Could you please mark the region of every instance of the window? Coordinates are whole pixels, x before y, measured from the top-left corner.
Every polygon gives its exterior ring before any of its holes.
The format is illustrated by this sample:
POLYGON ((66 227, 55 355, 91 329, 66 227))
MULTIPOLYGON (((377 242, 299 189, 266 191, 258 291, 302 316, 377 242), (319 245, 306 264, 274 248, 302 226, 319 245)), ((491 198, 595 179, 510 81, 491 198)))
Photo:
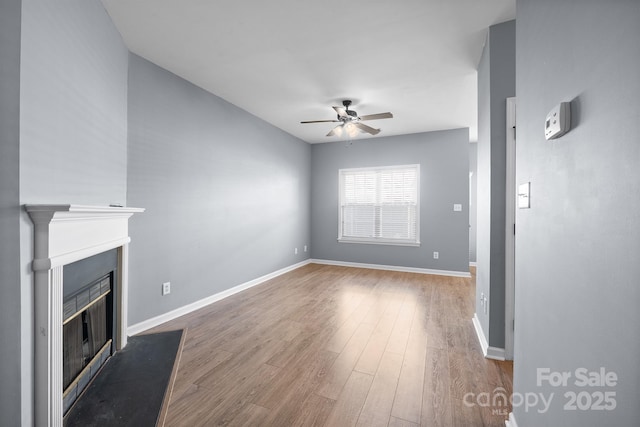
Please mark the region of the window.
POLYGON ((419 246, 419 165, 403 165, 398 166, 350 169, 339 169, 339 242, 370 243, 415 246, 419 246))

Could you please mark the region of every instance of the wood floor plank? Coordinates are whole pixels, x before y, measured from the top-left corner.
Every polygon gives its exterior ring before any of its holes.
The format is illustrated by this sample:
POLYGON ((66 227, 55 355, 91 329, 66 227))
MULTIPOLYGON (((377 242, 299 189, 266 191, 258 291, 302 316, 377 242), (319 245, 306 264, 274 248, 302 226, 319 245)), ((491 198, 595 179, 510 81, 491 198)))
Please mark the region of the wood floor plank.
POLYGON ((342 392, 338 398, 330 415, 325 424, 327 426, 339 426, 344 427, 355 426, 367 396, 373 380, 373 376, 353 371, 346 383, 342 392))
POLYGON ((446 302, 446 298, 443 297, 444 291, 439 287, 434 287, 429 304, 430 315, 427 323, 428 345, 430 347, 443 349, 447 348, 447 332, 446 313, 448 309, 446 302))
POLYGON ((462 400, 455 398, 451 399, 452 405, 452 426, 457 427, 484 427, 484 423, 478 406, 473 406, 465 404, 462 400))
POLYGON ((447 332, 446 328, 440 321, 431 316, 427 323, 427 327, 426 327, 428 339, 427 345, 432 348, 447 349, 447 332))
POLYGON ((320 395, 332 399, 336 399, 341 392, 345 384, 349 378, 369 339, 373 331, 373 327, 369 324, 362 323, 358 328, 335 361, 317 392, 320 395))
POLYGON ((399 315, 394 326, 387 344, 386 351, 394 352, 400 354, 404 354, 406 347, 416 307, 415 299, 410 296, 407 296, 404 301, 400 309, 399 315))
POLYGON ((388 297, 386 299, 383 295, 379 295, 374 300, 366 315, 362 320, 361 323, 367 323, 376 326, 380 322, 381 318, 385 313, 391 301, 388 297))
POLYGON ((245 405, 235 418, 229 423, 229 426, 236 427, 253 427, 260 426, 263 419, 267 417, 270 411, 267 409, 251 403, 245 405))
POLYGON ((216 405, 216 397, 213 391, 195 384, 191 384, 180 396, 173 395, 165 421, 165 426, 182 425, 202 425, 200 420, 208 415, 216 405))
POLYGON ((337 353, 343 352, 342 351, 353 335, 358 327, 359 323, 351 319, 347 319, 341 327, 339 328, 331 339, 326 345, 325 350, 337 353))
POLYGON ((287 343, 277 340, 267 340, 257 343, 254 347, 240 354, 236 354, 230 359, 226 360, 207 372, 195 381, 195 384, 212 389, 220 389, 224 386, 232 385, 245 376, 247 372, 252 372, 261 365, 266 363, 270 358, 284 347, 287 343))
POLYGON ((448 351, 449 361, 450 385, 450 392, 451 398, 462 399, 467 392, 473 392, 474 386, 471 372, 469 368, 466 353, 459 351, 448 351))
POLYGON ((273 366, 284 367, 296 360, 302 352, 310 346, 311 346, 316 338, 316 336, 312 334, 300 334, 298 338, 290 342, 270 358, 266 363, 273 365, 273 366))
POLYGON ((399 313, 401 301, 395 300, 388 305, 384 313, 375 328, 363 352, 356 365, 355 370, 372 375, 374 375, 378 369, 378 366, 387 346, 389 339, 399 313))
POLYGON ((379 368, 376 373, 362 410, 360 414, 356 425, 363 427, 386 427, 389 421, 402 365, 403 357, 397 353, 385 352, 381 360, 379 368))
POLYGON ((422 314, 420 310, 415 310, 409 337, 404 355, 403 363, 397 388, 396 395, 391 414, 395 417, 416 423, 420 422, 427 346, 427 334, 422 319, 422 314))
POLYGON ((231 424, 234 419, 241 413, 247 405, 251 404, 251 400, 254 395, 260 393, 273 378, 278 375, 281 369, 271 365, 263 364, 248 378, 240 383, 235 387, 225 394, 224 399, 219 402, 216 407, 205 416, 200 419, 205 425, 214 425, 223 426, 231 424))
MULTIPOLYGON (((295 372, 284 381, 278 381, 277 383, 280 388, 266 394, 262 397, 267 399, 264 401, 273 408, 268 418, 264 420, 263 425, 281 426, 294 425, 295 420, 299 417, 306 401, 316 388, 335 359, 335 353, 323 351, 319 351, 306 368, 299 370, 294 370, 290 369, 289 373, 295 372), (282 387, 288 382, 288 387, 282 387)), ((317 414, 318 419, 326 417, 326 414, 317 414)))
POLYGON ((183 353, 180 361, 179 370, 179 375, 176 376, 173 393, 179 396, 187 389, 191 387, 203 374, 215 368, 220 364, 225 362, 232 358, 234 354, 223 350, 211 351, 206 352, 200 351, 183 353))
POLYGON ((315 347, 309 347, 306 354, 298 360, 298 362, 289 366, 281 371, 281 375, 274 379, 272 383, 265 387, 263 393, 256 395, 253 402, 259 405, 275 410, 282 410, 283 406, 289 407, 297 402, 305 399, 305 396, 313 392, 319 384, 323 381, 338 355, 335 353, 322 350, 315 347))
MULTIPOLYGON (((395 417, 391 417, 389 422, 388 427, 420 427, 420 424, 413 423, 409 421, 403 420, 395 417)), ((429 427, 431 426, 429 425, 425 425, 429 427)))
POLYGON ((320 427, 325 425, 327 419, 331 413, 335 404, 335 400, 326 398, 313 393, 311 393, 303 403, 298 412, 299 414, 292 425, 303 427, 320 427))
POLYGON ((421 425, 433 427, 449 427, 452 423, 452 413, 450 393, 450 376, 448 354, 447 350, 443 349, 428 347, 426 360, 424 385, 421 421, 421 425))
POLYGON ((301 332, 303 328, 302 323, 289 320, 286 320, 277 333, 280 334, 278 338, 287 341, 291 341, 297 337, 301 332))

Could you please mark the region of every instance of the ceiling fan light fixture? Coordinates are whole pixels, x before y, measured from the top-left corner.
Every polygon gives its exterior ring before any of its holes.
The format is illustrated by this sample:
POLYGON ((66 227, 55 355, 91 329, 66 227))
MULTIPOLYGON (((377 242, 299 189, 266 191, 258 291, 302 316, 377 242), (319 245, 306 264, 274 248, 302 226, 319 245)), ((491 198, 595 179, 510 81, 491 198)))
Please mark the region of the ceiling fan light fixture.
POLYGON ((352 138, 358 135, 359 131, 359 130, 353 123, 349 122, 343 125, 348 136, 352 138))

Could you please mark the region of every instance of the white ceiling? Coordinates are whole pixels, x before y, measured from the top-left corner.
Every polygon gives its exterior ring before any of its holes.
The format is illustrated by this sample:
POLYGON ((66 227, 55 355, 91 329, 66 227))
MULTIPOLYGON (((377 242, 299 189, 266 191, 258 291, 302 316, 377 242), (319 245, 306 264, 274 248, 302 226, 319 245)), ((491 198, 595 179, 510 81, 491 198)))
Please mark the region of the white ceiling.
MULTIPOLYGON (((477 66, 489 26, 515 18, 515 0, 273 0, 101 0, 130 50, 285 131, 311 143, 333 141, 338 137, 324 137, 334 123, 300 124, 303 120, 333 119, 336 115, 330 106, 341 105, 342 99, 353 99, 352 108, 362 115, 391 111, 395 118, 366 123, 382 129, 379 137, 464 127, 469 127, 472 142, 477 139, 477 66)), ((357 138, 371 137, 364 133, 357 138)))

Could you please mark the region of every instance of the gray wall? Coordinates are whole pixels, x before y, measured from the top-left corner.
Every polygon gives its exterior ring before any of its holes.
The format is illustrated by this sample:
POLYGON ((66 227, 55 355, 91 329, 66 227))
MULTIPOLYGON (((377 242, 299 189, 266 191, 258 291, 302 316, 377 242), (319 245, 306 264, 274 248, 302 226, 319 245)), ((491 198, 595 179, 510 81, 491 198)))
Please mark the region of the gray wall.
POLYGON ((127 127, 127 50, 100 1, 74 1, 56 2, 41 0, 23 1, 22 31, 21 102, 21 203, 74 203, 95 204, 124 203, 126 199, 127 127))
POLYGON ((470 206, 469 211, 469 261, 475 263, 477 260, 476 250, 477 240, 477 206, 478 202, 477 197, 477 147, 478 147, 477 143, 469 143, 469 167, 470 177, 469 202, 470 206))
POLYGON ((132 219, 130 231, 132 238, 130 257, 130 324, 134 324, 309 258, 302 248, 310 245, 309 230, 310 145, 135 55, 131 55, 129 77, 129 140, 128 205, 147 208, 146 212, 132 219), (171 295, 161 297, 161 283, 172 282, 171 295))
POLYGON ((19 228, 20 220, 19 197, 19 139, 20 75, 20 32, 21 0, 7 0, 0 2, 0 243, 0 361, 0 412, 3 424, 10 426, 20 425, 22 404, 20 384, 21 368, 21 338, 20 319, 21 315, 20 298, 20 240, 19 228))
POLYGON ((520 407, 514 408, 519 427, 569 426, 637 426, 640 419, 640 374, 638 368, 640 357, 640 289, 639 285, 640 269, 640 143, 640 3, 636 0, 593 1, 519 0, 517 4, 517 127, 517 183, 531 182, 531 209, 517 211, 516 262, 516 328, 514 378, 514 392, 556 393, 551 407, 545 415, 520 407), (536 386, 536 369, 545 367, 555 371, 573 371, 581 367, 596 371, 601 367, 618 374, 618 386, 589 388, 536 386), (563 411, 566 390, 594 392, 614 391, 618 407, 613 411, 563 411), (544 119, 548 111, 560 101, 572 101, 572 131, 558 140, 546 141, 543 134, 544 119))
MULTIPOLYGON (((24 0, 22 4, 22 34, 20 84, 20 203, 64 203, 93 204, 126 203, 127 112, 127 69, 128 51, 99 0, 73 0, 62 2, 53 2, 45 0, 24 0)), ((21 295, 12 303, 21 305, 22 367, 23 425, 31 425, 33 330, 32 291, 33 278, 30 269, 33 236, 31 222, 24 213, 21 219, 21 295)))
POLYGON ((469 220, 468 204, 469 199, 468 128, 452 130, 354 141, 351 146, 341 142, 312 145, 312 171, 311 190, 312 200, 311 223, 312 257, 318 259, 467 272, 469 267, 469 220), (414 247, 338 243, 338 169, 346 168, 408 164, 421 164, 420 201, 420 219, 421 247, 414 247), (453 212, 453 203, 463 204, 463 212, 453 212), (432 253, 439 250, 440 258, 434 261, 432 253))
POLYGON ((485 47, 478 68, 478 134, 477 160, 478 176, 477 247, 476 312, 489 346, 503 349, 505 345, 505 215, 506 175, 506 98, 515 96, 515 20, 490 26, 485 47), (489 308, 486 315, 479 303, 481 292, 489 297, 489 308))

